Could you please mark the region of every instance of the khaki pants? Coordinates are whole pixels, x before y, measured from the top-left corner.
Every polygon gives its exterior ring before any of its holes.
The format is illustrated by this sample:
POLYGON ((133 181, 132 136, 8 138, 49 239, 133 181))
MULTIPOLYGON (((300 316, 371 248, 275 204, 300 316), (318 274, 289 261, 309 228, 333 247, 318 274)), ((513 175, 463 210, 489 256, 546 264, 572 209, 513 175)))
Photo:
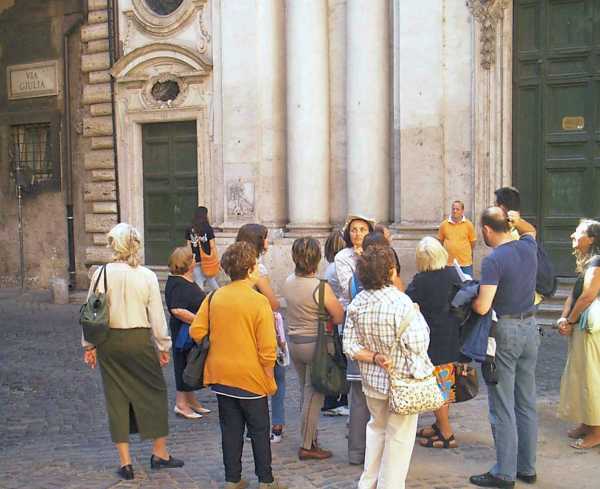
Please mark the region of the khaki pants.
POLYGON ((311 378, 310 367, 316 346, 316 342, 301 344, 297 344, 289 342, 290 353, 292 361, 297 372, 300 385, 302 403, 301 426, 301 436, 302 438, 301 447, 309 450, 317 441, 317 429, 320 416, 320 411, 324 402, 324 395, 314 390, 312 386, 311 378))
POLYGON ((388 406, 388 400, 375 399, 367 396, 367 403, 371 416, 366 429, 366 449, 364 469, 358 485, 358 489, 404 489, 416 435, 418 415, 397 415, 390 412, 388 406))

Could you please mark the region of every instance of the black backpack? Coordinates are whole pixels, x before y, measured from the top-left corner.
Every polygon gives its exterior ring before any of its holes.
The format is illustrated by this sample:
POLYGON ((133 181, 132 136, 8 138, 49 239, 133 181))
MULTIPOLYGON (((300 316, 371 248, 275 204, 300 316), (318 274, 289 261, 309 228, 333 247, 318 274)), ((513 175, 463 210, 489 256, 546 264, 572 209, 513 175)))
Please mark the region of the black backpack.
POLYGON ((557 283, 556 272, 553 264, 549 258, 545 250, 538 241, 537 248, 537 260, 538 262, 536 280, 536 291, 545 297, 550 297, 555 294, 557 287, 557 283))

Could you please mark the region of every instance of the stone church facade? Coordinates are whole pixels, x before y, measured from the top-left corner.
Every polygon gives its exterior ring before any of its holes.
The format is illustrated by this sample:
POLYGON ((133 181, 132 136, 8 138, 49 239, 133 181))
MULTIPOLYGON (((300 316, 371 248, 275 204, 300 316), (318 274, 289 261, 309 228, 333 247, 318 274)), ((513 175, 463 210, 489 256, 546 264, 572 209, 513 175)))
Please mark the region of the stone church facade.
MULTIPOLYGON (((120 220, 134 224, 144 235, 146 264, 163 267, 170 247, 180 244, 195 205, 207 205, 220 247, 232 241, 238 227, 247 221, 267 224, 273 245, 267 257, 277 286, 292 269, 289 251, 294 236, 309 234, 322 238, 333 228, 342 225, 348 212, 363 214, 390 225, 408 279, 414 270, 414 247, 421 237, 434 234, 455 198, 464 201, 470 218, 492 202, 495 187, 513 183, 513 16, 517 0, 417 1, 392 0, 86 0, 79 2, 77 33, 69 38, 72 69, 70 93, 71 127, 64 126, 65 110, 57 111, 63 133, 71 133, 70 149, 60 140, 63 182, 66 152, 70 152, 73 166, 70 188, 74 232, 70 237, 60 201, 66 199, 64 184, 58 194, 43 193, 24 200, 26 283, 44 288, 53 277, 69 274, 74 287, 85 287, 89 267, 109 259, 104 234, 120 220), (43 244, 31 245, 35 230, 44 230, 43 244), (57 212, 43 215, 53 197, 57 212), (57 257, 50 264, 50 248, 57 257)), ((0 223, 5 259, 0 272, 2 284, 11 284, 19 269, 15 211, 3 210, 0 223)), ((0 128, 3 132, 2 173, 9 176, 11 120, 5 115, 22 109, 3 97, 0 107, 0 128)), ((2 206, 14 207, 15 192, 10 183, 2 186, 2 206)), ((13 1, 0 0, 0 22, 18 8, 13 1)), ((62 16, 56 0, 47 12, 50 22, 62 16)), ((50 102, 65 108, 63 88, 50 102)), ((58 49, 46 57, 60 60, 65 51, 58 49)))

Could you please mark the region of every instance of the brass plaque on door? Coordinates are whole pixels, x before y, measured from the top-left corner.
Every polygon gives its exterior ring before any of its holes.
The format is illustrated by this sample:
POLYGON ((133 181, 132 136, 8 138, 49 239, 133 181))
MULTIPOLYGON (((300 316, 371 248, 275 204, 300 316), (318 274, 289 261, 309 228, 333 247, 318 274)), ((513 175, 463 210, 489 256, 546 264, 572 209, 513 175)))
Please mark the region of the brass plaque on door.
POLYGON ((581 116, 567 116, 562 118, 562 130, 583 130, 585 123, 585 119, 581 116))

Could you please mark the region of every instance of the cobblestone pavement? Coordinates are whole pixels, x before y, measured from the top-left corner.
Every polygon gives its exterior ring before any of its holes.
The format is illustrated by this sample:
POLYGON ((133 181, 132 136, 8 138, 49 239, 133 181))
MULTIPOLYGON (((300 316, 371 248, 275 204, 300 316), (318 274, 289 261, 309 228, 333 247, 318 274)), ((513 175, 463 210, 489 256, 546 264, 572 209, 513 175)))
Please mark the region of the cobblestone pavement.
MULTIPOLYGON (((82 363, 79 342, 80 329, 76 320, 78 307, 73 305, 61 306, 40 302, 38 296, 22 296, 0 289, 0 437, 0 489, 32 488, 81 489, 85 488, 204 489, 222 487, 223 479, 216 400, 210 392, 202 391, 199 398, 214 411, 199 421, 186 421, 171 414, 169 445, 173 454, 185 460, 185 468, 155 472, 149 470, 150 442, 132 438, 132 451, 136 479, 127 483, 114 475, 118 460, 109 436, 99 372, 90 370, 82 363)), ((536 487, 544 489, 566 488, 597 489, 600 485, 597 481, 600 449, 576 452, 569 448, 565 436, 567 426, 555 417, 559 381, 566 352, 565 341, 551 330, 544 338, 538 366, 540 401, 539 481, 536 487)), ((486 471, 495 457, 487 417, 486 400, 484 391, 476 400, 452 408, 453 422, 461 448, 453 450, 435 450, 416 447, 406 488, 457 489, 471 487, 467 481, 468 475, 486 471)), ((346 418, 321 418, 319 437, 323 445, 334 452, 333 459, 317 462, 300 462, 296 455, 299 437, 299 395, 294 370, 289 368, 287 408, 288 425, 282 443, 273 446, 274 473, 292 488, 354 488, 362 468, 348 465, 346 459, 346 418)), ((257 487, 253 471, 251 448, 247 442, 244 454, 244 477, 257 487)), ((165 369, 172 406, 174 395, 172 366, 165 369)), ((420 420, 421 426, 432 421, 428 414, 420 420)))

